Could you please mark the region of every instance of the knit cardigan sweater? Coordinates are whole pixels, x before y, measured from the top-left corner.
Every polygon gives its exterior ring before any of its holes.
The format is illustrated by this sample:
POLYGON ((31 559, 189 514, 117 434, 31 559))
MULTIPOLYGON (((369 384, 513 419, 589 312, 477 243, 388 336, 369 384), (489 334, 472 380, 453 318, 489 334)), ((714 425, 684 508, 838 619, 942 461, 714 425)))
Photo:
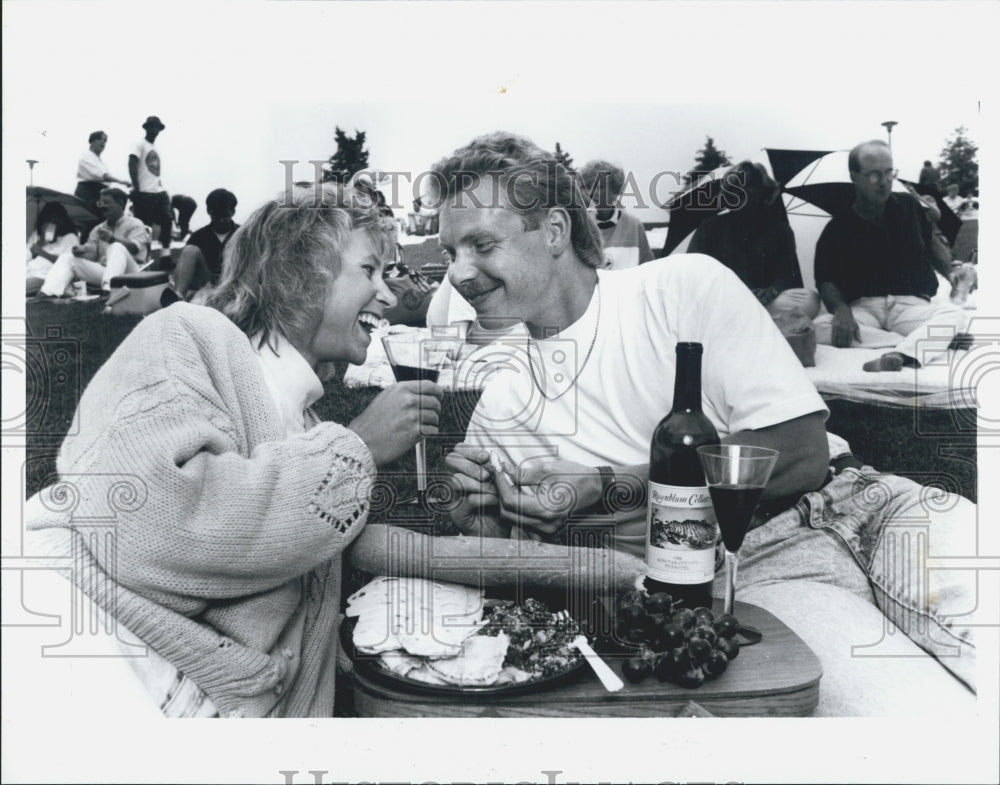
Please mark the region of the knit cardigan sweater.
POLYGON ((65 439, 57 463, 59 481, 52 498, 70 499, 63 511, 53 511, 34 527, 62 526, 74 529, 74 583, 205 691, 223 716, 332 716, 342 551, 357 536, 367 517, 369 490, 376 471, 370 452, 356 435, 338 424, 317 421, 301 435, 287 437, 247 337, 218 311, 181 302, 148 317, 133 330, 86 388, 77 411, 78 430, 65 439), (106 531, 96 538, 93 526, 103 520, 106 531))

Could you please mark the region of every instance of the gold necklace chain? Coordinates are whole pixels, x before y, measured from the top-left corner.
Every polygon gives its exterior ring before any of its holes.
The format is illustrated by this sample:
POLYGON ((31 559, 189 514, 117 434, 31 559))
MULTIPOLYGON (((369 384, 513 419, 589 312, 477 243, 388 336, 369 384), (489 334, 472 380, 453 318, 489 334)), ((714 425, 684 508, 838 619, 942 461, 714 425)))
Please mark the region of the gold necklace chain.
POLYGON ((529 369, 534 385, 546 400, 553 401, 557 400, 568 392, 576 383, 586 366, 589 360, 595 344, 598 333, 601 313, 601 296, 598 279, 596 284, 597 294, 597 310, 594 333, 587 353, 579 370, 565 390, 557 395, 550 398, 542 388, 537 379, 535 374, 531 357, 531 346, 532 340, 529 335, 527 350, 529 369))

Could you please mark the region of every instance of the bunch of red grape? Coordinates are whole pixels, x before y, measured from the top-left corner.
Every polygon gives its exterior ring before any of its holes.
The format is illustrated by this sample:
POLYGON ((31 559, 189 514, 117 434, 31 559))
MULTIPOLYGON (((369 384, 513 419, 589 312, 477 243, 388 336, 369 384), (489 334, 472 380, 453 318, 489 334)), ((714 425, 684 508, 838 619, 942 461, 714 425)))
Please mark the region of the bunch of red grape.
POLYGON ((696 688, 706 681, 720 676, 739 652, 740 645, 736 637, 740 625, 734 616, 725 614, 716 617, 708 607, 701 607, 691 610, 674 601, 668 593, 660 592, 649 595, 639 591, 632 591, 618 599, 616 616, 617 630, 620 639, 639 645, 638 654, 623 662, 622 673, 630 682, 637 683, 654 673, 660 681, 669 681, 688 688, 696 688))

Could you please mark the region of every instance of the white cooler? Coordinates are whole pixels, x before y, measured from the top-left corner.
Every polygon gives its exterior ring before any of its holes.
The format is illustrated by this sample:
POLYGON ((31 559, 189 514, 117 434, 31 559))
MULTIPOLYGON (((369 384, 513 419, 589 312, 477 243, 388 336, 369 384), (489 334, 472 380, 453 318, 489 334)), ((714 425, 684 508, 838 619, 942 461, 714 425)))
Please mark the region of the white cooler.
POLYGON ((142 271, 118 276, 111 278, 111 293, 105 310, 118 314, 147 314, 159 309, 161 305, 161 298, 169 283, 168 273, 164 271, 142 271))

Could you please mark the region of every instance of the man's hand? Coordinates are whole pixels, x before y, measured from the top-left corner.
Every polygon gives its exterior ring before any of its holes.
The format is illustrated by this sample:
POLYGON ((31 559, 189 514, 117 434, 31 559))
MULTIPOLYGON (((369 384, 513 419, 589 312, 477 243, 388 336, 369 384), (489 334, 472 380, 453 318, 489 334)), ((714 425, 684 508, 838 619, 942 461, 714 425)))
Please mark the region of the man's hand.
POLYGON ((87 250, 85 245, 74 245, 71 250, 74 256, 83 257, 86 253, 87 250))
POLYGON ((570 514, 575 510, 590 506, 600 500, 602 491, 601 475, 596 468, 565 460, 532 461, 521 469, 514 480, 514 471, 506 468, 494 478, 499 493, 501 520, 544 536, 551 536, 564 528, 570 514))
POLYGON ((41 245, 37 243, 33 243, 30 247, 30 252, 33 257, 40 256, 42 249, 41 245))
POLYGON ((113 241, 114 237, 113 233, 107 226, 99 226, 95 231, 98 239, 104 242, 109 243, 113 241))
POLYGON ((840 348, 849 347, 854 340, 860 342, 860 329, 849 306, 836 309, 833 315, 832 326, 832 341, 834 346, 840 348))
POLYGON ((359 416, 347 426, 366 443, 377 466, 391 462, 413 447, 423 436, 437 433, 441 403, 442 389, 435 383, 414 381, 395 384, 380 393, 359 416))
POLYGON ((499 499, 493 477, 489 467, 489 453, 461 442, 445 459, 445 465, 451 471, 450 484, 458 502, 450 512, 451 520, 463 533, 494 537, 506 538, 510 536, 510 527, 499 523, 499 499))

